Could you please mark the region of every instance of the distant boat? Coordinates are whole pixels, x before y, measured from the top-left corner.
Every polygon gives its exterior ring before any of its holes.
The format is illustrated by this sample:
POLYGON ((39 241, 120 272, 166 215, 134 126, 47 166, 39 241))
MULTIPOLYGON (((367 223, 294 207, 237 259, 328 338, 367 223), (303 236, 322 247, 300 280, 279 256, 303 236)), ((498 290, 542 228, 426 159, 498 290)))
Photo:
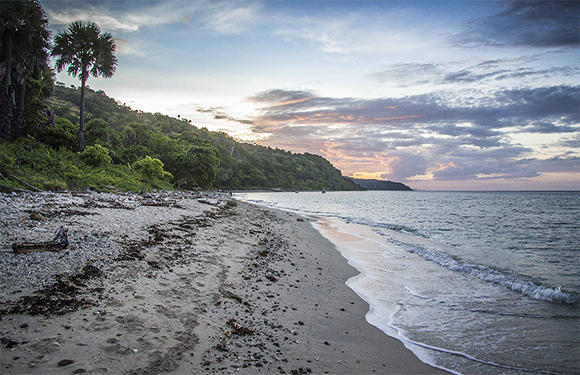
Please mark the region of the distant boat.
POLYGON ((321 193, 324 194, 327 192, 324 190, 323 189, 321 193))
POLYGON ((300 192, 297 190, 293 191, 297 194, 300 192))

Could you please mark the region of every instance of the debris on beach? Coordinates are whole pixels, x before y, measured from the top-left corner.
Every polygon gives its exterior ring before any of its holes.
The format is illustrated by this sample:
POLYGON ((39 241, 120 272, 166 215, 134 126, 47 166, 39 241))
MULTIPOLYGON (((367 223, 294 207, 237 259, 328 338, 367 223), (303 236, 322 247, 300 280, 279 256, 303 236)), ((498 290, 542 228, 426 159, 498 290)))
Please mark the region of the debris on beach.
POLYGON ((12 246, 13 252, 18 253, 40 252, 45 251, 59 251, 65 249, 69 247, 69 242, 67 233, 67 229, 62 226, 56 230, 54 238, 50 241, 42 242, 33 242, 13 243, 12 246))
POLYGON ((254 334, 254 331, 251 329, 243 326, 238 323, 237 323, 235 319, 231 319, 227 321, 226 325, 233 329, 225 331, 226 336, 230 337, 234 334, 239 336, 252 335, 254 334))

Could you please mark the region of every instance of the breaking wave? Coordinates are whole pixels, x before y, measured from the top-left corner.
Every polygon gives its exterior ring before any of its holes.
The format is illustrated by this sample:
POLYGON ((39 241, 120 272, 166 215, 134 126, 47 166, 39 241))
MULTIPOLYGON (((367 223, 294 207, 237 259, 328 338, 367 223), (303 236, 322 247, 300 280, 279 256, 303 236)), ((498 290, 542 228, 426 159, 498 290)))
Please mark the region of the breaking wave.
POLYGON ((497 270, 481 265, 465 263, 455 259, 448 255, 437 251, 430 250, 417 246, 402 243, 394 241, 397 245, 401 246, 408 252, 416 254, 427 260, 432 261, 453 271, 461 272, 488 282, 501 285, 514 291, 519 292, 535 299, 556 303, 576 304, 580 302, 580 297, 577 293, 565 291, 560 287, 554 288, 544 285, 540 285, 530 281, 526 281, 514 276, 507 275, 497 270))

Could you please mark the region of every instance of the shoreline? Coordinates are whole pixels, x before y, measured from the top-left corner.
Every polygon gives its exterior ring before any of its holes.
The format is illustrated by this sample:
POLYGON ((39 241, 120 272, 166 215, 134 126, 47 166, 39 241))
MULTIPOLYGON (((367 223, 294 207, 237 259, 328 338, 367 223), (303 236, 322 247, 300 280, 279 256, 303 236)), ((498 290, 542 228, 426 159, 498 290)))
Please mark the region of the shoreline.
POLYGON ((71 246, 65 251, 23 254, 0 252, 1 269, 22 270, 20 275, 7 272, 0 277, 0 336, 3 346, 0 350, 0 368, 10 374, 114 373, 151 374, 170 372, 179 374, 218 373, 347 374, 352 373, 413 374, 441 374, 445 372, 424 364, 400 342, 366 322, 367 304, 344 283, 358 273, 342 256, 335 246, 311 225, 311 219, 291 213, 233 200, 226 194, 200 195, 196 193, 161 192, 145 194, 119 194, 93 193, 0 195, 1 219, 5 226, 0 235, 0 245, 4 246, 16 240, 47 240, 61 224, 68 229, 71 246), (22 297, 48 297, 33 301, 66 301, 40 313, 28 309, 22 297), (55 280, 68 288, 46 291, 55 280), (44 220, 32 219, 34 212, 40 213, 44 220), (17 306, 19 313, 5 311, 17 306))

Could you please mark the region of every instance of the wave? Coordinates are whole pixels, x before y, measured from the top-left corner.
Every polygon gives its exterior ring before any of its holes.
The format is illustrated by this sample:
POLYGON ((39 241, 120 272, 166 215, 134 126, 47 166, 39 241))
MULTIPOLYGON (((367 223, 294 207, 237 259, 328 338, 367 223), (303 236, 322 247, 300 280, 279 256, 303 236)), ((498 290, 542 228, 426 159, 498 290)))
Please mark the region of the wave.
POLYGON ((561 287, 554 288, 528 281, 523 280, 517 277, 504 274, 500 271, 481 265, 465 263, 455 259, 448 255, 437 251, 429 250, 419 246, 402 243, 397 241, 392 241, 396 244, 403 247, 405 251, 416 254, 427 260, 432 261, 453 271, 461 272, 488 282, 501 285, 515 291, 536 299, 556 303, 576 304, 580 303, 580 295, 576 293, 563 290, 561 287))
POLYGON ((414 235, 422 237, 427 238, 427 236, 421 233, 416 229, 404 225, 396 224, 382 223, 378 223, 371 221, 364 220, 341 216, 332 215, 342 220, 356 224, 364 225, 373 228, 379 228, 391 230, 396 232, 400 232, 414 235))

